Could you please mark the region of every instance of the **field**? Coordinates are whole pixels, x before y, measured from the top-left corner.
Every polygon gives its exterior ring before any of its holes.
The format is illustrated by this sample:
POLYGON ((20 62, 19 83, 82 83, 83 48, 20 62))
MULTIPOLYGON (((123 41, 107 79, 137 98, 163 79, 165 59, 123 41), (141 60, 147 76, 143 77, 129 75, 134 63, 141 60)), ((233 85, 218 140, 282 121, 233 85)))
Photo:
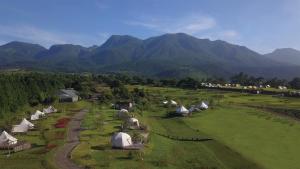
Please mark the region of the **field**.
POLYGON ((85 131, 81 132, 81 139, 82 143, 73 151, 72 158, 77 164, 91 168, 229 168, 241 168, 245 169, 261 168, 274 169, 291 168, 295 169, 300 168, 300 161, 296 159, 300 154, 300 149, 297 145, 300 141, 299 131, 300 125, 297 119, 279 114, 282 108, 296 110, 300 110, 300 100, 293 98, 284 98, 262 95, 258 95, 224 92, 213 90, 196 90, 198 91, 180 89, 133 86, 143 88, 149 95, 148 103, 138 110, 134 111, 135 116, 144 124, 150 127, 150 140, 143 150, 139 151, 117 150, 111 149, 110 140, 112 134, 119 130, 122 121, 113 118, 116 111, 112 109, 106 104, 100 105, 94 104, 83 123, 85 131), (202 100, 210 101, 211 104, 210 109, 202 112, 196 113, 189 117, 170 117, 166 116, 168 112, 175 110, 175 107, 165 107, 160 103, 165 99, 173 99, 188 107, 193 104, 199 103, 202 100), (175 137, 192 138, 212 138, 213 140, 200 142, 192 141, 180 141, 167 138, 161 135, 167 135, 175 137), (275 112, 266 108, 272 108, 272 110, 280 110, 275 112))
MULTIPOLYGON (((39 120, 35 122, 36 130, 28 132, 26 135, 15 135, 20 140, 26 140, 32 144, 32 149, 23 151, 12 154, 7 158, 7 151, 0 151, 0 168, 4 167, 6 169, 56 169, 53 159, 55 151, 58 147, 64 143, 66 132, 66 128, 59 128, 55 127, 55 125, 59 119, 68 118, 72 117, 74 112, 88 105, 86 102, 79 102, 77 103, 58 103, 54 105, 59 111, 58 113, 52 114, 47 117, 47 118, 39 120)), ((33 112, 38 109, 41 110, 41 106, 30 108, 24 108, 24 111, 19 111, 15 117, 10 119, 12 124, 18 124, 22 119, 22 117, 26 117, 26 111, 33 112)), ((5 119, 1 119, 2 125, 4 120, 5 119)))

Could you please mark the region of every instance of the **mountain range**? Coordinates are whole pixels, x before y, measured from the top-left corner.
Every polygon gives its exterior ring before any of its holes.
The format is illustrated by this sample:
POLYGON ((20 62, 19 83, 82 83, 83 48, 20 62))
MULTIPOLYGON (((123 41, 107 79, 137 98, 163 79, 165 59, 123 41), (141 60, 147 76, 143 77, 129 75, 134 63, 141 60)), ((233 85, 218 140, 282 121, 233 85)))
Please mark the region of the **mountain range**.
POLYGON ((0 46, 0 68, 4 69, 9 68, 21 68, 50 71, 73 72, 91 72, 95 73, 112 72, 127 72, 125 73, 156 77, 173 78, 177 78, 189 76, 194 77, 211 77, 211 76, 228 78, 234 74, 241 72, 245 72, 255 76, 276 77, 289 79, 300 75, 300 52, 292 49, 279 49, 270 54, 262 55, 246 47, 232 44, 220 40, 212 41, 208 39, 201 39, 182 33, 166 34, 160 36, 148 38, 144 40, 126 35, 112 35, 105 43, 100 46, 85 47, 78 45, 66 44, 58 45, 54 45, 47 49, 37 44, 33 44, 21 42, 13 42, 0 46))

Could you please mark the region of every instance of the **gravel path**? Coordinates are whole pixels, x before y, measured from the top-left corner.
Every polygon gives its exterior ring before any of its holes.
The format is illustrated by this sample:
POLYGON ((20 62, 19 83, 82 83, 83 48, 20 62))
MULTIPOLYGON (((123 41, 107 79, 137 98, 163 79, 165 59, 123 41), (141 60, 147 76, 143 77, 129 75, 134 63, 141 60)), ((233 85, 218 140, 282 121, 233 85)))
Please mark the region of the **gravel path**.
POLYGON ((71 153, 74 148, 80 143, 79 139, 80 129, 81 122, 84 117, 84 115, 89 111, 85 109, 83 109, 72 117, 72 118, 68 125, 67 140, 67 142, 56 152, 55 157, 55 162, 57 166, 61 169, 81 169, 83 168, 78 166, 73 162, 71 161, 70 156, 71 153))

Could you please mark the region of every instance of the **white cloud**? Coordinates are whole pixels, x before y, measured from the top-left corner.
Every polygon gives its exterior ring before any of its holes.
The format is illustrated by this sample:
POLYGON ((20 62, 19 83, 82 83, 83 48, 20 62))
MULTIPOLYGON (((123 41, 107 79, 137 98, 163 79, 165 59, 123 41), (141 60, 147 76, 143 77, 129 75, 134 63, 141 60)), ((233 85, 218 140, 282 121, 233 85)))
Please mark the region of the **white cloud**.
POLYGON ((190 15, 180 18, 173 19, 167 18, 163 19, 151 18, 144 18, 137 20, 124 22, 125 24, 134 26, 138 26, 164 33, 174 33, 181 32, 191 34, 196 34, 201 32, 207 30, 214 28, 216 26, 216 22, 214 18, 207 16, 196 14, 192 14, 194 15, 190 15))
POLYGON ((237 31, 233 30, 227 30, 220 32, 220 34, 219 34, 222 39, 235 39, 239 37, 239 33, 237 31))
POLYGON ((0 39, 4 39, 8 42, 9 41, 15 41, 15 40, 28 42, 41 44, 42 45, 48 47, 54 44, 64 44, 68 43, 79 44, 84 46, 88 46, 102 43, 106 38, 105 36, 98 34, 95 36, 83 34, 75 33, 63 32, 59 32, 46 30, 29 25, 13 25, 7 26, 0 25, 0 39))

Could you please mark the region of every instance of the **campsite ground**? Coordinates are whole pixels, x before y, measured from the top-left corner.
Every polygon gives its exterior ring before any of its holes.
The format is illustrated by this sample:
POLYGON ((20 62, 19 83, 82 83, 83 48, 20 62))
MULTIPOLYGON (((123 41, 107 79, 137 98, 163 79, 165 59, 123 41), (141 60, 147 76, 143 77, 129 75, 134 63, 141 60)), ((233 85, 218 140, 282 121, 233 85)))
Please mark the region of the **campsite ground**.
POLYGON ((165 88, 138 86, 129 86, 131 89, 135 87, 144 88, 149 95, 147 104, 138 110, 133 111, 140 122, 147 125, 150 131, 149 142, 142 151, 115 150, 111 148, 110 139, 113 133, 119 130, 122 121, 114 118, 116 111, 110 108, 110 103, 104 104, 82 102, 66 104, 60 104, 54 105, 63 112, 52 115, 48 118, 37 122, 38 130, 17 137, 30 141, 33 145, 33 149, 16 153, 8 158, 1 151, 0 164, 9 168, 18 168, 27 169, 43 168, 50 169, 54 168, 53 157, 57 147, 63 145, 66 128, 55 128, 54 124, 63 117, 71 117, 75 111, 84 108, 90 109, 82 123, 83 130, 80 134, 80 145, 73 150, 71 157, 77 164, 92 168, 198 168, 223 168, 228 169, 235 168, 252 169, 259 168, 274 169, 291 168, 295 169, 300 168, 300 161, 296 159, 300 154, 300 149, 298 145, 300 141, 300 124, 298 119, 280 114, 283 109, 296 111, 300 111, 300 99, 295 98, 275 97, 267 95, 258 95, 227 92, 215 90, 187 90, 171 88, 165 88), (168 112, 174 111, 176 107, 164 107, 161 102, 166 99, 173 99, 187 107, 205 100, 210 102, 210 110, 194 113, 189 117, 167 117, 168 112), (185 138, 212 138, 213 140, 200 142, 172 140, 162 135, 185 138))
POLYGON ((132 151, 112 150, 110 144, 110 139, 113 132, 117 131, 122 121, 114 119, 113 115, 117 112, 106 105, 100 105, 94 104, 92 110, 88 113, 83 125, 87 130, 81 133, 81 144, 72 152, 72 159, 81 165, 93 168, 199 168, 203 167, 210 168, 266 168, 273 169, 292 168, 299 169, 300 163, 297 158, 300 154, 300 149, 297 145, 300 141, 300 137, 298 133, 300 125, 297 119, 291 118, 265 109, 265 107, 293 109, 300 110, 300 99, 275 97, 263 95, 244 94, 211 90, 201 90, 195 91, 170 88, 159 88, 153 87, 133 86, 143 88, 151 95, 147 105, 143 106, 143 111, 136 111, 134 112, 140 121, 150 127, 150 141, 142 151, 132 151), (211 109, 201 112, 195 113, 190 117, 183 118, 179 117, 170 118, 165 115, 176 108, 172 107, 165 107, 160 103, 165 99, 173 99, 188 107, 193 104, 199 103, 203 99, 211 102, 211 109), (174 140, 158 135, 159 134, 168 135, 177 137, 192 138, 212 138, 212 141, 198 142, 180 141, 174 140))
MULTIPOLYGON (((56 128, 55 125, 59 119, 70 118, 76 111, 81 109, 87 106, 89 104, 86 102, 80 102, 76 103, 59 103, 54 105, 59 111, 58 113, 52 114, 48 116, 48 118, 43 119, 33 122, 36 126, 37 130, 31 131, 24 135, 17 135, 16 137, 20 140, 26 140, 32 144, 32 149, 19 152, 13 154, 9 157, 6 156, 7 151, 0 151, 0 162, 1 166, 5 166, 6 169, 52 169, 56 168, 53 160, 55 150, 64 143, 66 132, 66 128, 56 128)), ((16 117, 17 118, 12 118, 13 124, 19 123, 23 117, 26 117, 24 112, 28 111, 33 112, 37 109, 43 108, 39 106, 32 108, 25 108, 24 111, 20 111, 16 117)))

